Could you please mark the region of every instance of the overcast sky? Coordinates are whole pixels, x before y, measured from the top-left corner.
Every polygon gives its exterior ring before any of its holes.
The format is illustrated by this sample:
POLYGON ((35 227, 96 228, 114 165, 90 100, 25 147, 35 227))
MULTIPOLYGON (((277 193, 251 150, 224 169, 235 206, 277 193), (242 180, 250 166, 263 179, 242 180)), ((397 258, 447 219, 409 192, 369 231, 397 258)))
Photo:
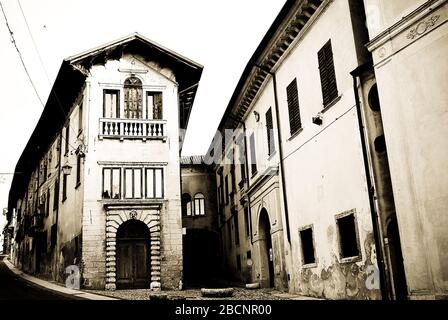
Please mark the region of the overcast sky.
MULTIPOLYGON (((205 153, 245 65, 283 5, 285 0, 128 0, 124 1, 108 0, 19 0, 44 66, 35 49, 17 0, 0 0, 4 8, 15 39, 38 92, 45 103, 62 61, 65 58, 132 33, 137 32, 203 65, 204 69, 189 124, 183 154, 189 155, 205 153)), ((14 167, 42 112, 42 107, 28 79, 13 44, 2 15, 0 13, 0 102, 0 139, 1 143, 0 162, 0 209, 7 206, 7 197, 14 167)))

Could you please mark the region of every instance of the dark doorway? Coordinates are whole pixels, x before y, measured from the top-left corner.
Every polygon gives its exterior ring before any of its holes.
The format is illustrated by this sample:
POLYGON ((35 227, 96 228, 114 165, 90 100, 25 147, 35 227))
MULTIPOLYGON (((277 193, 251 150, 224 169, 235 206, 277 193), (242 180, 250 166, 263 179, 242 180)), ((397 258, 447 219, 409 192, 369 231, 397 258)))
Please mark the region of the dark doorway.
POLYGON ((264 207, 260 213, 259 224, 259 231, 260 253, 260 259, 262 278, 261 287, 274 287, 274 279, 275 281, 274 270, 273 251, 271 235, 271 226, 268 213, 264 207))
POLYGON ((146 224, 137 220, 129 220, 121 225, 117 231, 116 246, 117 244, 116 258, 117 274, 116 278, 117 289, 144 288, 148 288, 150 284, 150 262, 149 264, 150 233, 146 224))
POLYGON ((216 281, 219 276, 218 272, 219 266, 219 242, 218 235, 214 232, 204 229, 197 229, 189 228, 183 238, 183 250, 184 268, 183 275, 185 287, 203 287, 216 286, 216 281))
POLYGON ((394 291, 396 300, 403 300, 407 299, 407 287, 406 283, 405 272, 400 239, 398 226, 396 217, 392 218, 387 227, 387 233, 389 249, 390 260, 392 272, 394 291))

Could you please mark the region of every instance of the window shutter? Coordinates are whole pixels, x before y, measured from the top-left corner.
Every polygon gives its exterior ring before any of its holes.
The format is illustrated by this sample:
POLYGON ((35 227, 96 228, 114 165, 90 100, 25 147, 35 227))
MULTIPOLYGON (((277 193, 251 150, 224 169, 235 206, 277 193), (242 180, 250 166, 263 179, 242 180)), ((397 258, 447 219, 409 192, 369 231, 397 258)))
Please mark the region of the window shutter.
POLYGON ((270 107, 266 113, 266 126, 267 132, 268 152, 269 157, 275 150, 274 138, 273 131, 273 127, 272 110, 270 107))
POLYGON ((289 115, 290 131, 291 135, 298 131, 301 127, 300 111, 298 93, 297 85, 297 81, 295 78, 287 87, 287 99, 289 115))
POLYGON ((323 105, 326 106, 338 97, 338 92, 335 74, 334 62, 332 50, 331 40, 330 39, 318 53, 319 73, 320 71, 321 84, 323 99, 323 105))

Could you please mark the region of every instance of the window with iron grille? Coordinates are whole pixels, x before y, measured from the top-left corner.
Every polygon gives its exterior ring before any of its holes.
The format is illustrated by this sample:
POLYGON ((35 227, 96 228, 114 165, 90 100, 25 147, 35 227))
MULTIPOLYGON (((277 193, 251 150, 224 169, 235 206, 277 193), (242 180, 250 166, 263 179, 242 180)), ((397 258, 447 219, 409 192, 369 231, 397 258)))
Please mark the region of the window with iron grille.
POLYGON ((269 108, 265 115, 266 119, 267 140, 268 144, 268 156, 271 156, 275 151, 274 134, 273 127, 272 110, 273 109, 269 108))
POLYGON ((323 103, 324 107, 329 105, 332 101, 338 97, 338 92, 336 80, 334 62, 332 48, 331 39, 318 51, 318 59, 320 76, 321 82, 321 86, 323 99, 323 103))
POLYGON ((297 83, 297 79, 294 79, 287 87, 287 100, 289 116, 290 130, 290 134, 292 135, 298 131, 302 127, 301 123, 300 110, 298 92, 297 83))

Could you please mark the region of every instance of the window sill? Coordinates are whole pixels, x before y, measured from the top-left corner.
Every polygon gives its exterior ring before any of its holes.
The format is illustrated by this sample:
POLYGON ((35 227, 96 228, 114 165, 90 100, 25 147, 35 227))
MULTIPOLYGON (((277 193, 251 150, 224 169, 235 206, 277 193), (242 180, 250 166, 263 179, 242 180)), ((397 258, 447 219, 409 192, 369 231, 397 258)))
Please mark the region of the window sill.
POLYGON ((340 259, 340 263, 344 264, 347 263, 351 263, 361 261, 361 255, 356 256, 343 258, 340 259))
POLYGON ((62 203, 64 203, 67 199, 66 195, 64 198, 63 196, 62 203))
POLYGON ((277 151, 276 150, 272 152, 268 157, 268 161, 272 160, 272 158, 276 155, 277 151))
POLYGON ((341 100, 342 96, 343 95, 340 95, 334 99, 329 103, 326 105, 324 105, 324 107, 321 111, 321 113, 325 113, 328 110, 338 102, 341 100))
POLYGON ((287 141, 291 141, 292 140, 296 137, 303 131, 303 127, 302 127, 299 129, 288 138, 287 141))
POLYGON ((78 189, 81 184, 80 180, 79 182, 77 182, 76 186, 75 184, 75 189, 78 189))
POLYGON ((315 263, 311 263, 302 265, 302 269, 307 269, 316 268, 317 266, 317 262, 313 262, 315 263))

